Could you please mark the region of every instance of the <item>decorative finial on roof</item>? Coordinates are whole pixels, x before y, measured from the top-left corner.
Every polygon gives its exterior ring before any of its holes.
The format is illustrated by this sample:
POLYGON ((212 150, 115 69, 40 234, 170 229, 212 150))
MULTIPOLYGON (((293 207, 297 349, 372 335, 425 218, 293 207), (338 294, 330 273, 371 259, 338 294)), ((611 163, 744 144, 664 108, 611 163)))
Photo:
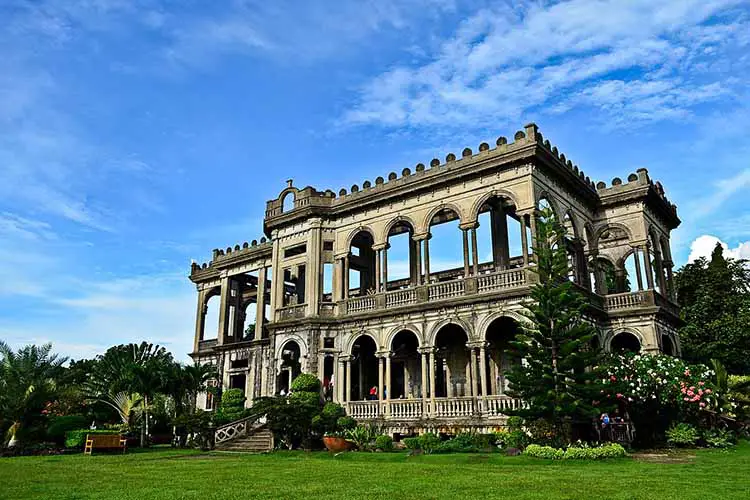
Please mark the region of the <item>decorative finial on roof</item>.
POLYGON ((287 187, 293 187, 293 179, 289 179, 285 182, 287 182, 287 187))

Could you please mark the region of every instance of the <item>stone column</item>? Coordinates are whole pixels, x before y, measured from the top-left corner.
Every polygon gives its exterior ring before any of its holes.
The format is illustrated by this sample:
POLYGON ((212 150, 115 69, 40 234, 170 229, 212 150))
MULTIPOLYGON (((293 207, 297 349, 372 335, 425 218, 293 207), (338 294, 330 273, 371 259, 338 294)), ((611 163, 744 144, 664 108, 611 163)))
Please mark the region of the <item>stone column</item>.
POLYGON ((673 279, 673 269, 672 271, 673 264, 671 260, 664 260, 664 264, 667 274, 667 294, 670 299, 674 300, 673 279))
POLYGON ((259 341, 262 337, 262 332, 265 322, 265 297, 266 291, 267 271, 267 267, 262 267, 258 273, 258 278, 256 298, 256 315, 254 339, 259 341))
POLYGON ((519 217, 521 228, 521 240, 523 260, 523 265, 528 266, 529 261, 529 257, 528 240, 526 228, 527 215, 524 214, 519 217))
POLYGON ((643 289, 642 277, 641 270, 639 254, 639 251, 636 247, 633 251, 634 260, 636 272, 636 277, 638 289, 640 291, 644 290, 643 289))
POLYGON ((533 251, 533 247, 536 246, 537 230, 536 224, 537 218, 536 210, 529 215, 530 221, 531 233, 531 237, 532 253, 533 251))
POLYGON ((429 241, 432 236, 428 233, 424 241, 424 247, 425 245, 424 251, 425 273, 425 284, 429 284, 430 280, 430 268, 429 245, 429 241))
POLYGON ((428 354, 429 358, 428 365, 429 363, 430 381, 430 388, 429 386, 430 394, 430 415, 435 415, 435 387, 436 383, 435 364, 435 356, 434 349, 430 349, 428 354))
POLYGON ((375 270, 375 289, 376 293, 381 291, 381 286, 381 250, 379 247, 376 251, 375 270))
POLYGON ((414 284, 418 286, 422 284, 422 254, 421 250, 422 246, 422 239, 415 239, 415 248, 416 270, 416 279, 414 284))
POLYGON ((383 401, 384 379, 384 359, 382 356, 378 358, 378 399, 381 404, 383 401))
POLYGON ((443 360, 444 366, 446 385, 446 396, 450 398, 454 396, 453 391, 452 377, 451 368, 449 363, 447 353, 446 356, 443 360))
POLYGON ((470 369, 471 383, 471 388, 472 394, 470 395, 476 399, 479 395, 478 390, 477 369, 476 364, 477 360, 476 357, 475 350, 472 346, 469 350, 470 369))
POLYGON ((229 328, 229 304, 231 300, 231 280, 227 275, 221 277, 221 298, 219 314, 218 337, 217 344, 220 345, 224 344, 229 328))
POLYGON ((345 366, 344 361, 342 357, 337 355, 335 360, 336 364, 336 374, 335 385, 336 395, 338 402, 342 404, 345 402, 344 398, 345 394, 344 381, 345 378, 344 374, 345 366))
POLYGON ((343 298, 348 300, 349 296, 349 287, 350 289, 349 280, 349 253, 343 259, 344 264, 343 287, 343 298))
POLYGON ((388 249, 390 245, 387 242, 383 250, 383 292, 387 291, 388 276, 387 253, 388 249))
POLYGON ((385 353, 385 376, 384 397, 386 404, 386 414, 390 414, 390 405, 389 403, 392 396, 392 388, 391 357, 391 353, 385 353))
POLYGON ((464 264, 464 277, 468 277, 470 272, 469 269, 469 254, 468 233, 468 229, 462 229, 463 250, 464 264))
POLYGON ((646 244, 641 247, 644 254, 644 262, 646 274, 647 282, 648 289, 653 289, 654 287, 653 272, 651 263, 650 254, 648 248, 648 244, 646 244))
POLYGON ((198 296, 195 329, 194 345, 193 349, 196 353, 199 349, 199 342, 204 339, 205 322, 205 318, 207 311, 207 306, 206 299, 207 291, 203 289, 198 289, 198 296))
POLYGON ((501 201, 497 201, 494 207, 490 210, 491 229, 493 252, 493 262, 495 266, 495 270, 507 269, 509 264, 509 246, 508 239, 507 218, 506 213, 501 201))
POLYGON ((477 237, 476 230, 479 224, 475 224, 471 229, 471 244, 473 267, 473 274, 478 276, 479 272, 479 261, 478 250, 477 237))
POLYGON ((345 387, 346 392, 344 397, 344 401, 348 402, 351 398, 351 381, 352 377, 351 366, 351 356, 347 356, 345 363, 345 387))
POLYGON ((481 387, 481 391, 483 396, 488 396, 489 394, 487 383, 487 377, 486 348, 484 343, 479 347, 480 353, 480 365, 481 387))

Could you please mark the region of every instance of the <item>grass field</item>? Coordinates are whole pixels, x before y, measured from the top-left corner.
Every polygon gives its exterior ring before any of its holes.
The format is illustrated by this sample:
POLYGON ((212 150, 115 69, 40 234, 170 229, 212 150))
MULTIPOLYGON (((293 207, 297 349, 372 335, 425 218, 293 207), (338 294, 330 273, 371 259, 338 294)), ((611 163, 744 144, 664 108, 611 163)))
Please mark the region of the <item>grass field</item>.
POLYGON ((404 499, 419 498, 463 499, 486 498, 541 499, 565 498, 574 499, 750 499, 750 444, 744 443, 732 451, 701 451, 679 456, 679 460, 667 463, 649 462, 630 458, 604 462, 549 462, 523 457, 461 454, 407 457, 405 453, 380 454, 350 453, 335 457, 324 453, 282 452, 269 455, 250 455, 180 451, 165 449, 125 455, 26 457, 0 460, 0 500, 40 498, 51 499, 243 499, 248 498, 331 499, 372 498, 404 499))

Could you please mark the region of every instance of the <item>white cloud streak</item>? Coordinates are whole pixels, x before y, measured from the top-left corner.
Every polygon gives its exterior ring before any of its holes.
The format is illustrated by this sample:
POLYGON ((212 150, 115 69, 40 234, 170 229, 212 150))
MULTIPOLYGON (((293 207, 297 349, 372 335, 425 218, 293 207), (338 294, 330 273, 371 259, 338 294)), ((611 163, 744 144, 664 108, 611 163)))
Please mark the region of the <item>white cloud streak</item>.
MULTIPOLYGON (((630 126, 666 119, 685 118, 693 105, 713 100, 728 93, 727 82, 720 79, 703 81, 687 75, 699 72, 708 52, 725 50, 719 37, 702 23, 741 2, 731 0, 707 2, 697 0, 654 3, 649 1, 572 0, 553 4, 531 4, 515 10, 505 5, 478 13, 462 23, 453 38, 446 41, 428 63, 416 66, 397 66, 375 78, 361 89, 359 102, 343 114, 341 122, 348 125, 367 124, 399 128, 421 127, 447 129, 483 127, 498 123, 516 121, 526 114, 547 112, 541 106, 549 107, 553 113, 580 107, 592 107, 601 110, 609 126, 630 126)), ((714 29, 736 26, 737 21, 714 29)), ((744 27, 748 22, 740 16, 744 27)))

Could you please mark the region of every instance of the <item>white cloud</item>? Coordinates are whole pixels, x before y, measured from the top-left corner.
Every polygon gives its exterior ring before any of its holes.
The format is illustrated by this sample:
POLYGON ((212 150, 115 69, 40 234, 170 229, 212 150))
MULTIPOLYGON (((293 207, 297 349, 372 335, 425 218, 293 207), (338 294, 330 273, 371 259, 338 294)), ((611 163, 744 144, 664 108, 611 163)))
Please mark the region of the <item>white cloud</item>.
MULTIPOLYGON (((710 51, 726 50, 716 35, 703 27, 702 23, 740 2, 731 0, 708 2, 699 0, 664 2, 638 1, 574 0, 547 5, 532 4, 516 9, 503 6, 479 12, 462 23, 453 37, 445 42, 429 63, 419 66, 395 66, 362 87, 359 102, 343 114, 343 124, 374 124, 390 127, 437 127, 447 129, 496 125, 498 121, 516 121, 542 104, 558 111, 580 106, 597 107, 608 117, 618 117, 621 125, 632 125, 656 120, 684 118, 694 105, 715 99, 728 92, 718 74, 706 76, 707 82, 695 78, 710 51), (609 78, 581 91, 575 87, 602 78, 609 78)), ((741 45, 742 39, 736 39, 733 46, 741 45)))
POLYGON ((709 194, 690 203, 690 213, 694 216, 705 216, 713 213, 728 200, 733 196, 739 193, 747 191, 750 186, 750 167, 730 177, 718 180, 715 184, 715 189, 709 194))
POLYGON ((690 246, 690 253, 688 259, 689 263, 694 261, 701 257, 709 259, 717 244, 721 244, 724 250, 724 256, 736 259, 750 259, 750 241, 742 242, 738 244, 736 248, 729 248, 729 245, 713 235, 701 235, 694 240, 690 246))

